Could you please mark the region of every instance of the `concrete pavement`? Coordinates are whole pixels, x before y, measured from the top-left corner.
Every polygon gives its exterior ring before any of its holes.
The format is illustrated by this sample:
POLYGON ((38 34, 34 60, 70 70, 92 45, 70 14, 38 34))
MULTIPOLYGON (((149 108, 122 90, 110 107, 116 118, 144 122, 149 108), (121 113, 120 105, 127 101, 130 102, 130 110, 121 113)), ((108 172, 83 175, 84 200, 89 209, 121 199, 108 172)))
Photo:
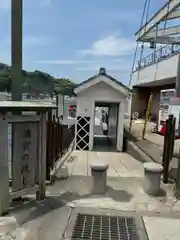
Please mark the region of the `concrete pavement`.
MULTIPOLYGON (((69 170, 69 178, 66 180, 56 181, 53 186, 47 186, 47 197, 44 201, 38 202, 34 201, 34 196, 28 196, 27 200, 23 204, 12 206, 11 215, 15 217, 19 226, 18 231, 13 232, 14 236, 18 234, 26 234, 26 238, 22 239, 45 240, 52 239, 57 240, 62 239, 65 230, 70 218, 73 209, 90 208, 99 210, 102 209, 108 211, 112 210, 117 211, 123 211, 132 213, 136 213, 142 216, 144 220, 150 240, 163 240, 165 239, 176 240, 180 233, 180 202, 175 199, 173 191, 173 185, 169 184, 165 185, 162 184, 162 188, 160 196, 156 197, 148 196, 143 190, 143 168, 142 163, 125 153, 105 152, 74 151, 68 160, 65 164, 69 170), (90 173, 90 166, 94 161, 107 163, 109 164, 108 177, 108 192, 104 195, 93 195, 91 191, 93 180, 90 173)), ((19 236, 13 239, 21 240, 19 236)))
POLYGON ((71 155, 71 156, 64 165, 68 167, 70 177, 71 176, 75 175, 84 176, 90 176, 91 174, 91 170, 90 168, 91 164, 99 162, 102 163, 107 163, 109 164, 109 168, 107 173, 108 177, 143 177, 143 164, 128 154, 127 153, 107 152, 85 151, 74 151, 71 155))
POLYGON ((75 174, 70 176, 67 180, 61 181, 57 181, 54 186, 48 186, 47 199, 41 203, 35 204, 29 203, 29 207, 25 206, 21 207, 21 211, 17 211, 13 212, 21 226, 25 229, 34 232, 38 235, 38 239, 51 239, 51 238, 59 240, 62 236, 72 210, 78 208, 78 209, 85 208, 90 208, 98 210, 103 209, 107 211, 111 210, 128 212, 133 214, 136 213, 143 216, 150 240, 165 240, 163 239, 177 240, 177 237, 180 233, 179 224, 180 226, 180 202, 173 197, 173 190, 171 185, 162 185, 163 190, 161 196, 157 197, 152 197, 145 194, 142 187, 143 183, 143 177, 108 177, 108 190, 106 194, 102 196, 92 195, 91 191, 92 185, 92 180, 91 176, 80 176, 75 174))

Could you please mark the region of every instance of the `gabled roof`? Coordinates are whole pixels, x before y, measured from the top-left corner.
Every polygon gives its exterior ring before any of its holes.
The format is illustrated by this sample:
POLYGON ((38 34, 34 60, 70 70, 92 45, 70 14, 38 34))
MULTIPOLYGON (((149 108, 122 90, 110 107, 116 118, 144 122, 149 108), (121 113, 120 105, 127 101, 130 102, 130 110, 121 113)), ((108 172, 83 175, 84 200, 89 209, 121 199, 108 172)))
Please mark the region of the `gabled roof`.
MULTIPOLYGON (((115 83, 116 87, 119 86, 119 87, 124 89, 125 91, 130 92, 131 90, 127 86, 120 82, 118 80, 107 74, 105 68, 100 68, 99 73, 91 77, 77 85, 75 89, 74 90, 74 91, 77 95, 77 93, 84 90, 85 89, 86 89, 85 85, 89 85, 90 83, 91 82, 97 79, 98 77, 103 76, 107 78, 113 82, 111 83, 115 83)), ((88 89, 88 86, 87 87, 88 89)))

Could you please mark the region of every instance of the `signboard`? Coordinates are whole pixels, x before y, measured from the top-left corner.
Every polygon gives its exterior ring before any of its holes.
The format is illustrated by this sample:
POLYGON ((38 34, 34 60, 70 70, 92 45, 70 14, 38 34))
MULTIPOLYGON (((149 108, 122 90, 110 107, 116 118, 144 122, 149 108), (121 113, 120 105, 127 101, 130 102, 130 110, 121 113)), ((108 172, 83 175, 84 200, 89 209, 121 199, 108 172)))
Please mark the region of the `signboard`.
POLYGON ((159 110, 159 114, 160 120, 165 122, 168 118, 168 110, 159 110))
POLYGON ((158 126, 158 131, 161 131, 162 128, 164 123, 168 118, 169 113, 170 101, 175 95, 175 89, 167 89, 165 90, 161 90, 160 95, 160 105, 159 109, 158 126))
POLYGON ((64 114, 64 96, 60 94, 58 95, 57 96, 57 117, 63 116, 64 114))
POLYGON ((12 151, 12 191, 16 191, 34 186, 35 185, 36 173, 37 166, 38 160, 38 151, 37 153, 38 147, 37 149, 38 141, 38 123, 36 122, 26 122, 22 123, 13 123, 13 136, 12 134, 13 139, 12 144, 13 142, 12 151))

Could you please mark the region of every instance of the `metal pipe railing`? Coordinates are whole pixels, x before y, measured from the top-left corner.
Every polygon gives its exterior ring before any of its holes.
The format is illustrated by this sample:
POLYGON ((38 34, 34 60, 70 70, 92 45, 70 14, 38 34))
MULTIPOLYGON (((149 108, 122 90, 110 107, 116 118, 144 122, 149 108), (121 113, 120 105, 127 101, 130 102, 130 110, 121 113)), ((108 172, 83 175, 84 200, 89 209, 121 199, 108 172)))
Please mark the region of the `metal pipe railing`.
POLYGON ((180 52, 180 45, 166 45, 156 50, 154 54, 154 52, 141 59, 138 63, 136 67, 133 72, 134 72, 141 69, 145 67, 156 63, 163 60, 168 57, 170 57, 180 52))

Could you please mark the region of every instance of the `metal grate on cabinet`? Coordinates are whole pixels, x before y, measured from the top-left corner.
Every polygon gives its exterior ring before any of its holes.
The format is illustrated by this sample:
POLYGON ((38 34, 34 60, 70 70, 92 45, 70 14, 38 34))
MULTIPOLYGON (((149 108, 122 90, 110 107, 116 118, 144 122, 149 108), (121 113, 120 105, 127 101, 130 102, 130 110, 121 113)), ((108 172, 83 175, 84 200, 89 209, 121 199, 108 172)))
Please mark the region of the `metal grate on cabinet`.
POLYGON ((82 214, 78 214, 73 231, 72 238, 70 239, 75 240, 90 240, 88 239, 97 240, 140 240, 135 221, 135 218, 131 217, 120 216, 92 215, 82 214))

